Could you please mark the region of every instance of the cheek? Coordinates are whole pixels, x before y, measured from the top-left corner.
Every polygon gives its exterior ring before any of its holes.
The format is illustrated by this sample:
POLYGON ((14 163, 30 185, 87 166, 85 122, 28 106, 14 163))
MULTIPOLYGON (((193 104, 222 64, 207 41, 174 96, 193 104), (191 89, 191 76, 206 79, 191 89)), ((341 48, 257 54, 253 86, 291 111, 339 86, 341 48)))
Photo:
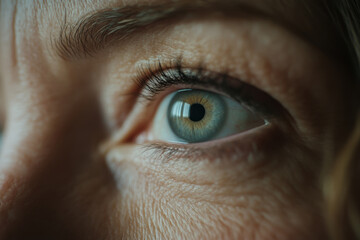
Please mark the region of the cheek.
POLYGON ((313 177, 302 172, 295 174, 300 168, 295 165, 278 166, 259 171, 246 178, 240 176, 246 174, 246 169, 233 171, 227 166, 223 168, 202 163, 184 166, 183 164, 171 164, 171 168, 162 162, 162 167, 157 166, 155 159, 150 159, 135 153, 139 150, 128 154, 115 154, 107 160, 117 183, 116 206, 116 216, 121 234, 131 239, 142 239, 148 236, 155 236, 166 239, 287 239, 321 239, 323 230, 322 219, 318 205, 321 201, 316 188, 308 183, 313 184, 313 177))

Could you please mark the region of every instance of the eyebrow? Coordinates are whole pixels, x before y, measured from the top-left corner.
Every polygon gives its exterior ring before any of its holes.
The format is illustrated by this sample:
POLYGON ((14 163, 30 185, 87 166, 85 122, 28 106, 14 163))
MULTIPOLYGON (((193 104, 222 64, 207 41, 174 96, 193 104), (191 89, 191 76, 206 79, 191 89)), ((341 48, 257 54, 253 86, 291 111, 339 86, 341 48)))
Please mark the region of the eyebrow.
MULTIPOLYGON (((233 11, 241 9, 243 13, 251 13, 264 15, 260 11, 245 4, 244 1, 232 0, 197 0, 187 1, 174 1, 157 5, 145 5, 127 6, 98 10, 95 12, 87 14, 74 23, 68 23, 66 13, 57 38, 51 38, 52 45, 55 47, 55 50, 60 57, 66 60, 90 57, 100 50, 116 42, 124 40, 138 30, 160 21, 183 16, 195 11, 202 11, 200 12, 213 11, 220 12, 233 11)), ((288 3, 278 0, 266 1, 272 9, 277 7, 285 9, 287 4, 294 4, 299 1, 285 1, 288 3)))

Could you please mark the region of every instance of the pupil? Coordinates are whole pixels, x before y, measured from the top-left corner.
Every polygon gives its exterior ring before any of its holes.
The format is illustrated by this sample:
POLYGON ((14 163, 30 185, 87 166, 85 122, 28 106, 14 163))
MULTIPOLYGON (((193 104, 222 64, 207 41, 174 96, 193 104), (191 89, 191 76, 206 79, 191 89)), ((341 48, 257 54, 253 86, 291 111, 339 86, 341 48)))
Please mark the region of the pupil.
POLYGON ((190 120, 194 121, 195 122, 201 121, 204 118, 205 114, 205 109, 203 105, 197 103, 190 105, 190 117, 189 115, 190 120))

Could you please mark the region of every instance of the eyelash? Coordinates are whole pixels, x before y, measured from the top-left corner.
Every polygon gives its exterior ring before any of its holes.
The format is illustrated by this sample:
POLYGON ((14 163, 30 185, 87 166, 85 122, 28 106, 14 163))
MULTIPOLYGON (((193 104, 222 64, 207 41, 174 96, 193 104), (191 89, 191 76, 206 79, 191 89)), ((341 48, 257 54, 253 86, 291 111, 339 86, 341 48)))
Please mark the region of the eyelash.
POLYGON ((175 64, 165 64, 160 61, 158 61, 156 66, 149 65, 144 69, 141 70, 140 78, 138 78, 137 82, 140 88, 144 90, 141 94, 141 97, 151 101, 157 94, 165 89, 170 86, 183 84, 184 85, 192 86, 202 84, 205 88, 209 85, 216 87, 224 87, 223 82, 225 81, 226 75, 224 74, 221 75, 217 82, 214 82, 212 78, 209 78, 209 76, 205 76, 203 68, 200 66, 195 69, 192 74, 185 72, 185 69, 182 64, 181 60, 177 60, 175 64))
POLYGON ((149 64, 144 68, 141 68, 135 81, 141 91, 139 95, 140 100, 145 100, 150 103, 153 102, 156 97, 170 87, 179 86, 186 86, 186 88, 202 88, 206 90, 214 90, 228 96, 237 101, 241 104, 252 110, 260 113, 268 120, 278 116, 283 110, 281 105, 270 96, 254 87, 249 85, 238 79, 231 78, 226 72, 221 73, 217 73, 206 71, 204 67, 200 64, 197 68, 185 68, 180 57, 174 61, 167 63, 159 61, 153 65, 149 64))

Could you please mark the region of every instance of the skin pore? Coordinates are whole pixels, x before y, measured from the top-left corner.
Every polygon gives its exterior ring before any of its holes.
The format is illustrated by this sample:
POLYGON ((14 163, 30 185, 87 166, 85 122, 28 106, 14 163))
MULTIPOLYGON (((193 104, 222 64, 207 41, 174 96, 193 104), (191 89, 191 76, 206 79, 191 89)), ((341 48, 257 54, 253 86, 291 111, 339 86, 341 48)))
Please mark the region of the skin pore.
POLYGON ((34 238, 39 239, 326 239, 320 185, 323 159, 348 136, 347 128, 352 122, 352 106, 351 75, 348 69, 340 63, 343 58, 340 44, 316 1, 288 1, 230 1, 225 3, 220 1, 121 1, 19 1, 1 0, 0 29, 0 76, 2 87, 2 100, 4 134, 0 162, 0 239, 34 238), (268 124, 216 140, 192 144, 183 144, 168 142, 160 137, 165 131, 160 122, 154 120, 162 102, 172 92, 186 88, 195 88, 226 95, 232 95, 211 84, 181 82, 157 91, 151 99, 140 98, 143 90, 140 79, 150 82, 154 74, 176 68, 179 61, 183 69, 196 71, 201 68, 216 79, 225 74, 230 77, 224 82, 232 89, 241 83, 254 87, 254 111, 269 120, 268 124), (258 106, 267 106, 272 115, 261 114, 258 106), (260 100, 264 94, 269 101, 260 100))

